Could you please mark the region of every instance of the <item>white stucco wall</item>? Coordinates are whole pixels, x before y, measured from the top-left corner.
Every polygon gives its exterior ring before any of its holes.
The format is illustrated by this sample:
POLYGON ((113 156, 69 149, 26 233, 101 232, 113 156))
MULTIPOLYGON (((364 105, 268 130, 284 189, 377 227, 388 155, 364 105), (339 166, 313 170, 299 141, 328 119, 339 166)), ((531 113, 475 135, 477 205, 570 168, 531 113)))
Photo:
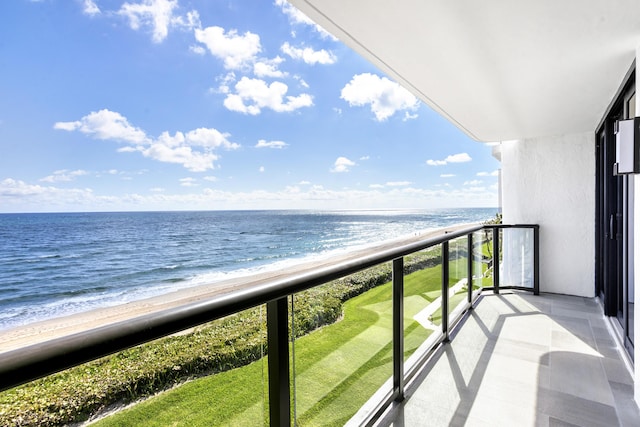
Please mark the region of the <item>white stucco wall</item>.
POLYGON ((594 297, 595 221, 595 175, 594 134, 589 132, 578 134, 506 142, 502 142, 502 187, 503 219, 506 224, 535 223, 540 224, 540 291, 594 297))

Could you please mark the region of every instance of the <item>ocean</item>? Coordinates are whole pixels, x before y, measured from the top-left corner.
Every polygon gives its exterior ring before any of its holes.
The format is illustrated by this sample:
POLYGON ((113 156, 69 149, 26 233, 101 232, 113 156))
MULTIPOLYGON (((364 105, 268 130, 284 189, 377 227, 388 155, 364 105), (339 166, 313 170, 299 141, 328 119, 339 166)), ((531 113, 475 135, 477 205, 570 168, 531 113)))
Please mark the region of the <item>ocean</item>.
POLYGON ((0 214, 0 330, 60 316, 158 295, 196 285, 211 283, 241 275, 276 269, 414 233, 461 223, 480 222, 493 218, 498 210, 494 208, 466 208, 411 211, 233 211, 0 214))

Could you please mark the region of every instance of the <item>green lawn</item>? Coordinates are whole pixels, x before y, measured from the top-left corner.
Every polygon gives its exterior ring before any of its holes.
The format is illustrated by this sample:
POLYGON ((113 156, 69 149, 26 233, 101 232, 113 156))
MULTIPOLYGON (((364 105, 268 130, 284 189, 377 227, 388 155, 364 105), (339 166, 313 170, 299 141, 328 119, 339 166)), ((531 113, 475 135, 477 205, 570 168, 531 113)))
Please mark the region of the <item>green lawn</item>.
MULTIPOLYGON (((299 338, 295 342, 295 410, 298 425, 343 425, 392 374, 391 303, 391 283, 376 287, 344 303, 344 315, 342 320, 299 338)), ((129 426, 143 424, 149 426, 210 426, 214 425, 253 426, 263 424, 267 418, 266 387, 266 358, 243 367, 192 381, 99 421, 96 426, 129 426)), ((405 357, 409 356, 434 330, 423 327, 412 318, 440 295, 441 266, 437 265, 405 276, 405 357)), ((464 299, 466 291, 466 286, 449 302, 451 306, 464 299)), ((440 309, 432 315, 432 322, 437 326, 440 321, 440 309)), ((451 277, 451 286, 457 282, 459 278, 451 277)), ((454 264, 457 260, 450 263, 450 271, 454 271, 454 264)), ((466 273, 466 267, 457 270, 466 273)))

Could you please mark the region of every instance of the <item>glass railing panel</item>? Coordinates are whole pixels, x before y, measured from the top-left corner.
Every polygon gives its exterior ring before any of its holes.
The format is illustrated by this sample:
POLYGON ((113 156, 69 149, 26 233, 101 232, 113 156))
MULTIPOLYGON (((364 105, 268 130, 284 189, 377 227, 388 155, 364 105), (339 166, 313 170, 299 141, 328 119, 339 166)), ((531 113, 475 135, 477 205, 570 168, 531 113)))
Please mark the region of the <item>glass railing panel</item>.
POLYGON ((294 295, 293 304, 293 327, 295 339, 293 345, 294 416, 296 425, 304 426, 325 425, 343 425, 377 392, 385 386, 391 393, 393 368, 392 361, 392 302, 391 263, 385 263, 294 295))
MULTIPOLYGON (((266 307, 260 306, 177 334, 148 343, 19 387, 0 393, 0 425, 29 424, 69 424, 81 422, 96 410, 115 402, 126 402, 144 399, 143 403, 98 421, 97 426, 146 424, 169 425, 267 425, 269 421, 266 307), (155 397, 148 396, 168 388, 172 389, 155 397)), ((391 393, 393 368, 391 262, 293 295, 289 298, 290 322, 291 414, 296 425, 342 425, 365 404, 365 410, 376 397, 391 393)), ((492 228, 474 232, 472 250, 468 253, 468 235, 451 240, 448 245, 449 292, 446 296, 450 314, 466 300, 466 281, 471 261, 473 291, 493 286, 493 277, 499 273, 500 285, 533 288, 535 280, 534 227, 508 227, 497 231, 499 245, 497 251, 492 228)), ((405 371, 442 336, 442 246, 438 245, 404 257, 404 349, 405 371)))
MULTIPOLYGON (((500 258, 500 242, 501 230, 493 228, 486 228, 480 232, 483 234, 481 247, 479 248, 482 255, 483 259, 487 266, 484 277, 483 284, 485 288, 494 286, 494 277, 496 273, 496 269, 500 264, 499 260, 500 258), (496 234, 497 236, 497 245, 496 242, 496 234)), ((500 278, 498 270, 498 279, 500 278)))
POLYGON ((94 426, 136 425, 263 425, 268 418, 267 411, 268 388, 266 382, 266 335, 265 308, 261 306, 99 359, 0 393, 0 425, 63 425, 80 423, 108 406, 143 400, 143 402, 99 420, 94 426))
POLYGON ((442 318, 441 310, 442 280, 442 254, 441 245, 436 246, 410 255, 405 257, 404 297, 403 301, 404 313, 404 358, 406 362, 433 334, 440 335, 442 318))
POLYGON ((448 309, 449 315, 455 311, 459 313, 467 303, 468 297, 468 252, 468 240, 467 236, 463 236, 449 241, 449 268, 448 299, 449 297, 448 309))
POLYGON ((475 292, 485 288, 493 286, 493 231, 490 229, 485 229, 473 233, 473 287, 475 292))
POLYGON ((511 286, 529 288, 533 289, 534 285, 534 228, 506 228, 502 230, 501 245, 500 286, 511 286))

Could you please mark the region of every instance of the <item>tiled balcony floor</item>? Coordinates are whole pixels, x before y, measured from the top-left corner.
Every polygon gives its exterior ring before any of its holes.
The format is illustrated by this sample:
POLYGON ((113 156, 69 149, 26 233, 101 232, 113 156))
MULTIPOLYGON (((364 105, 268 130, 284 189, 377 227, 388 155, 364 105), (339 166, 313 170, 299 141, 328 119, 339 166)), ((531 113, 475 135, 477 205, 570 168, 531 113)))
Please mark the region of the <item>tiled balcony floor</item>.
POLYGON ((408 386, 405 401, 397 406, 379 423, 383 426, 618 426, 640 426, 640 413, 633 399, 633 381, 619 353, 597 302, 593 299, 545 294, 540 296, 507 292, 500 295, 485 294, 452 338, 451 342, 440 347, 423 372, 408 386))

